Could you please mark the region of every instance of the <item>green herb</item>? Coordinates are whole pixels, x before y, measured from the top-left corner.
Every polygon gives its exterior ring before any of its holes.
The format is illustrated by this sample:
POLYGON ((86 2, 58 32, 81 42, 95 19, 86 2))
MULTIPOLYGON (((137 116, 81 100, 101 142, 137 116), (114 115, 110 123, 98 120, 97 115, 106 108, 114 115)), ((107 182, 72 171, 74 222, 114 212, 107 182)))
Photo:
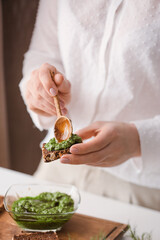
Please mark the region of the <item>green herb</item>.
POLYGON ((141 237, 137 235, 136 230, 136 229, 135 227, 132 231, 131 226, 129 226, 129 231, 128 229, 129 233, 129 237, 134 240, 152 240, 151 233, 143 233, 141 236, 141 237))
MULTIPOLYGON (((131 238, 129 239, 138 240, 152 240, 151 234, 149 233, 143 233, 141 237, 137 236, 136 232, 136 228, 135 228, 132 230, 130 225, 128 225, 128 227, 129 235, 126 236, 131 238)), ((103 232, 99 232, 98 234, 90 238, 90 240, 102 240, 107 239, 106 236, 107 235, 103 232)), ((69 234, 68 235, 68 240, 75 240, 71 238, 69 234)))
POLYGON ((69 148, 73 145, 79 143, 83 142, 82 141, 81 137, 76 134, 72 134, 70 138, 65 141, 60 142, 60 143, 56 141, 56 139, 54 138, 50 139, 50 141, 49 142, 45 144, 45 148, 49 151, 63 150, 64 149, 69 148))

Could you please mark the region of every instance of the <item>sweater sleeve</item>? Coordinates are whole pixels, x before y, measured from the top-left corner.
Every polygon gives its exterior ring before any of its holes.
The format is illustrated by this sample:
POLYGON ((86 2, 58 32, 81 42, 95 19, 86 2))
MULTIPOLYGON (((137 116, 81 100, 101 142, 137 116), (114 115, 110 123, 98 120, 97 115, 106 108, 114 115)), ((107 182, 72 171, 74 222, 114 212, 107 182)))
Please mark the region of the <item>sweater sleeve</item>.
MULTIPOLYGON (((57 17, 58 11, 57 0, 52 1, 50 0, 40 0, 37 15, 36 21, 29 49, 24 55, 23 70, 23 77, 19 85, 22 97, 26 105, 25 95, 26 84, 30 77, 31 72, 35 69, 39 68, 43 63, 48 63, 55 66, 58 70, 64 74, 63 63, 62 65, 61 59, 58 42, 57 29, 57 17)), ((27 110, 30 115, 35 126, 41 130, 45 129, 49 129, 53 124, 55 117, 45 117, 37 114, 30 110, 26 104, 27 110)))
POLYGON ((135 121, 133 122, 136 126, 139 134, 141 146, 141 150, 142 156, 143 157, 132 160, 139 171, 144 170, 148 177, 148 181, 150 181, 150 178, 152 174, 153 174, 158 176, 160 171, 160 115, 158 115, 153 118, 144 120, 135 121))

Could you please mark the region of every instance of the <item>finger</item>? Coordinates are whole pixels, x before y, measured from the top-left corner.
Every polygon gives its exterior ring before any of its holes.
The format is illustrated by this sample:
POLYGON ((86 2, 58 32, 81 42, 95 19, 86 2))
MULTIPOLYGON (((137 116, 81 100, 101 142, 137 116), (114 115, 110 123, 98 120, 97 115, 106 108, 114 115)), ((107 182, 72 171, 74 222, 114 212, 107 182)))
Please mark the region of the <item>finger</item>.
POLYGON ((56 110, 54 106, 49 103, 43 100, 41 96, 39 96, 39 99, 35 99, 33 95, 30 92, 28 104, 30 110, 31 109, 33 111, 35 111, 37 109, 42 111, 45 112, 50 115, 54 115, 56 114, 56 110))
POLYGON ((93 166, 106 167, 110 167, 111 161, 111 156, 108 154, 106 153, 109 152, 109 146, 106 150, 108 151, 105 152, 105 156, 102 156, 104 157, 100 160, 96 162, 87 163, 87 165, 93 166))
POLYGON ((55 106, 54 104, 54 100, 53 97, 49 96, 43 87, 44 86, 40 83, 39 83, 37 88, 36 84, 31 88, 30 86, 29 92, 31 93, 33 100, 36 99, 34 100, 41 101, 45 101, 49 103, 50 105, 55 106))
MULTIPOLYGON (((54 102, 50 96, 49 98, 49 96, 42 87, 39 92, 35 91, 32 89, 30 92, 30 103, 36 108, 37 108, 41 109, 42 107, 48 109, 53 110, 54 112, 56 111, 55 107, 54 102)), ((64 103, 60 103, 62 108, 64 108, 64 103)), ((42 109, 43 111, 45 110, 43 109, 42 109)))
POLYGON ((64 93, 58 92, 58 96, 60 100, 61 100, 66 104, 68 104, 70 101, 70 97, 71 99, 70 93, 64 93))
POLYGON ((65 116, 68 112, 69 111, 65 108, 63 109, 62 110, 62 115, 64 115, 65 116))
POLYGON ((40 111, 39 110, 46 113, 51 116, 57 115, 56 114, 56 112, 53 106, 51 110, 47 105, 43 104, 34 103, 36 104, 34 105, 30 104, 29 108, 31 108, 29 109, 35 112, 36 110, 40 111))
POLYGON ((121 164, 127 160, 128 160, 128 158, 125 153, 120 146, 116 144, 117 143, 113 141, 105 150, 106 150, 105 153, 105 158, 103 158, 99 161, 97 162, 93 162, 86 165, 88 165, 104 167, 112 167, 117 166, 121 164))
POLYGON ((60 160, 62 162, 60 163, 76 165, 85 164, 93 166, 107 167, 111 167, 116 166, 124 162, 125 161, 120 158, 115 157, 114 154, 113 148, 110 144, 108 147, 106 147, 103 149, 94 153, 90 153, 85 155, 79 155, 67 154, 62 156, 60 160))
MULTIPOLYGON (((29 100, 34 103, 33 105, 35 110, 35 108, 36 108, 40 109, 45 112, 49 113, 51 115, 56 115, 56 110, 55 105, 56 104, 52 105, 47 98, 45 99, 40 95, 36 96, 37 97, 33 96, 35 97, 32 96, 32 100, 29 100)), ((63 101, 61 100, 59 101, 60 103, 61 110, 63 115, 66 115, 68 111, 65 107, 65 105, 63 101)))
POLYGON ((32 108, 31 110, 39 115, 45 116, 46 117, 50 117, 54 115, 48 113, 36 108, 32 108))
MULTIPOLYGON (((55 105, 54 98, 48 95, 44 89, 43 86, 40 92, 39 91, 39 96, 36 98, 40 97, 39 98, 41 97, 42 98, 38 100, 49 102, 48 103, 50 106, 51 108, 53 106, 55 109, 55 105)), ((59 99, 59 102, 61 110, 65 108, 65 104, 63 100, 59 99)))
POLYGON ((82 129, 77 131, 76 134, 77 134, 84 140, 89 138, 93 136, 96 136, 97 132, 97 130, 96 132, 97 128, 96 125, 92 124, 82 129))
POLYGON ((67 154, 62 156, 60 160, 62 162, 60 163, 75 164, 96 164, 96 163, 104 161, 107 157, 107 153, 108 151, 107 147, 106 147, 101 150, 93 153, 93 152, 91 153, 79 155, 71 154, 67 154))
POLYGON ((56 68, 48 64, 47 66, 46 64, 42 66, 39 70, 39 78, 46 92, 51 96, 56 96, 58 92, 58 89, 55 83, 52 78, 51 73, 52 72, 57 73, 57 72, 56 68))
MULTIPOLYGON (((39 81, 37 86, 37 80, 36 82, 38 72, 35 72, 34 74, 35 80, 34 83, 33 81, 34 85, 33 87, 30 87, 30 91, 34 99, 43 103, 45 102, 45 107, 48 101, 48 107, 51 109, 53 105, 54 107, 53 111, 54 110, 55 112, 55 108, 54 97, 49 95, 45 90, 41 82, 39 84, 39 81), (36 88, 36 92, 35 90, 36 88)), ((67 110, 65 109, 65 105, 64 101, 60 98, 59 103, 60 103, 61 111, 62 109, 64 116, 67 112, 67 110)), ((34 101, 33 99, 32 101, 34 101)))
POLYGON ((58 91, 62 93, 69 93, 71 88, 71 85, 69 81, 65 79, 63 75, 61 73, 57 73, 54 78, 54 80, 56 84, 57 88, 58 86, 58 91))
POLYGON ((55 106, 54 102, 54 98, 52 97, 48 94, 47 93, 43 87, 42 88, 40 92, 39 90, 39 95, 41 98, 41 100, 48 102, 48 104, 52 105, 50 106, 55 106))
POLYGON ((104 163, 94 163, 92 164, 86 164, 86 165, 94 167, 111 167, 107 165, 109 164, 104 163))
POLYGON ((102 149, 110 144, 112 140, 109 133, 108 135, 107 132, 100 131, 97 135, 97 136, 93 138, 87 142, 82 143, 74 145, 70 148, 70 152, 74 154, 85 154, 98 151, 101 149, 102 149))
POLYGON ((106 168, 118 166, 124 162, 124 160, 119 159, 121 160, 107 158, 107 160, 102 162, 96 163, 85 164, 88 165, 93 166, 98 167, 96 166, 101 167, 108 167, 106 168))

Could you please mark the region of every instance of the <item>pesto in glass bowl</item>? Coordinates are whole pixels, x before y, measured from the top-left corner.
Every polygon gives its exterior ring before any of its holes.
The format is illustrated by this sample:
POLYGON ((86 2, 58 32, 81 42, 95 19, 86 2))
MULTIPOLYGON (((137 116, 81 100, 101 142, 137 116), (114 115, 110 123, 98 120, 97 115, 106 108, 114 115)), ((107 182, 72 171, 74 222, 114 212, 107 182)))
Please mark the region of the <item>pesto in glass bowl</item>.
POLYGON ((19 226, 26 231, 39 231, 60 230, 65 223, 70 219, 77 209, 80 203, 80 195, 78 191, 75 187, 71 185, 53 184, 47 184, 33 185, 35 184, 27 185, 20 185, 12 185, 8 190, 5 196, 4 203, 5 208, 16 222, 19 226))

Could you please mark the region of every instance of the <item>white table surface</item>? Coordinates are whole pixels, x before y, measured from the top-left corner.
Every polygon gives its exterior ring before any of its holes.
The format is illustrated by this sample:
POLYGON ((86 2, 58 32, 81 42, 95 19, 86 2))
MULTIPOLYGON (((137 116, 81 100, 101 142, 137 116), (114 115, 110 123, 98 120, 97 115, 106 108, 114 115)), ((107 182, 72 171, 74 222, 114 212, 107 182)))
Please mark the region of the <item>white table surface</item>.
MULTIPOLYGON (((132 228, 136 227, 137 234, 141 235, 142 233, 147 232, 152 232, 152 240, 160 240, 160 212, 141 207, 120 202, 115 200, 85 192, 80 191, 81 197, 81 203, 79 208, 77 212, 88 215, 105 219, 123 223, 130 224, 132 228)), ((11 170, 6 169, 4 168, 0 168, 0 195, 4 195, 10 185, 20 183, 42 183, 42 181, 37 179, 32 176, 11 170)), ((123 237, 124 240, 131 239, 127 237, 123 237)))

